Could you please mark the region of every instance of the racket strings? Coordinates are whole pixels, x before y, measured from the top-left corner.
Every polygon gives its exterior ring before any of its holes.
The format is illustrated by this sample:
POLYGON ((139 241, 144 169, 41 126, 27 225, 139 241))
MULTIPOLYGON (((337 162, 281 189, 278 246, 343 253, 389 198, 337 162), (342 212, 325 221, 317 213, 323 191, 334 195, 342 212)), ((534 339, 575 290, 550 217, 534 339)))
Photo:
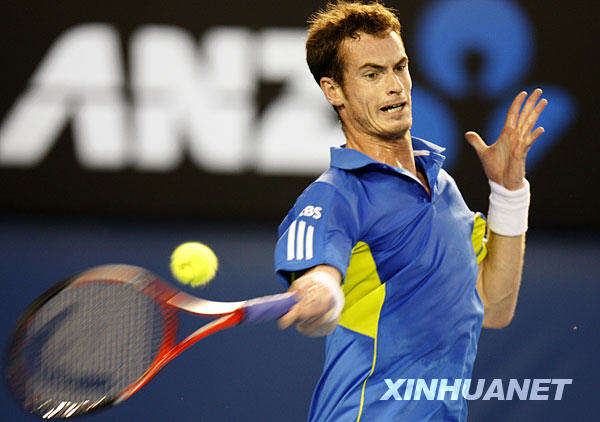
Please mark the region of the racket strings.
POLYGON ((160 308, 153 299, 130 285, 120 283, 92 282, 63 290, 48 301, 25 323, 14 347, 15 351, 14 368, 8 371, 17 385, 15 391, 20 392, 24 406, 29 410, 44 417, 63 417, 86 412, 91 408, 110 403, 127 387, 136 381, 154 361, 161 346, 166 329, 172 325, 168 320, 175 316, 160 308))

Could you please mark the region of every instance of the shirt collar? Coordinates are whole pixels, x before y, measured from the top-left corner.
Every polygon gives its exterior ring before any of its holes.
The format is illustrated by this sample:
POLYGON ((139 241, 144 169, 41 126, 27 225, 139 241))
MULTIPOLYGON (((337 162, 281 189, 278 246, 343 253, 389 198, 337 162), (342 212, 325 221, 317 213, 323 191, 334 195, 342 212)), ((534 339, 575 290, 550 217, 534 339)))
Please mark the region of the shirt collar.
MULTIPOLYGON (((346 170, 352 170, 361 168, 370 165, 374 165, 394 168, 380 162, 357 150, 348 148, 344 145, 337 147, 331 147, 331 166, 346 170)), ((433 160, 433 164, 440 168, 446 157, 440 153, 446 149, 445 148, 419 138, 412 137, 413 156, 418 157, 428 157, 433 160)))

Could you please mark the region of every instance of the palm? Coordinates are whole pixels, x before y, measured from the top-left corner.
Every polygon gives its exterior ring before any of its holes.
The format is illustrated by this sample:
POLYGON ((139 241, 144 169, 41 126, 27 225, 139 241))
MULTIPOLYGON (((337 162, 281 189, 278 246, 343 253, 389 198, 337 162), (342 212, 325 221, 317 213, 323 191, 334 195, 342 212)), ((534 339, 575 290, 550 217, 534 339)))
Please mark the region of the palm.
POLYGON ((547 104, 547 100, 542 99, 538 102, 542 92, 540 89, 536 89, 529 97, 520 113, 521 106, 527 96, 527 92, 522 92, 516 96, 508 111, 505 124, 499 137, 495 143, 488 146, 476 132, 467 132, 464 137, 475 149, 483 166, 486 176, 495 182, 511 190, 517 189, 522 186, 525 173, 525 164, 527 153, 537 138, 543 133, 544 129, 540 127, 533 129, 541 113, 547 104))

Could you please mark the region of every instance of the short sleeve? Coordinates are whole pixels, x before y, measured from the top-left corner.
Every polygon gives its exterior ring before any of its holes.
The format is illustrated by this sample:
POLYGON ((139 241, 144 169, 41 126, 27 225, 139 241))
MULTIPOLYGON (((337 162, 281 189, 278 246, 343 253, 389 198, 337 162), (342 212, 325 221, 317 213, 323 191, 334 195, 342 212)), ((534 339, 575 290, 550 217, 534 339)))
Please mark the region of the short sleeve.
POLYGON ((293 278, 294 273, 303 271, 318 265, 326 264, 335 267, 344 275, 349 264, 352 249, 357 242, 358 222, 356 210, 351 206, 351 201, 346 198, 333 186, 327 183, 317 181, 308 187, 298 200, 279 227, 279 238, 275 250, 275 270, 281 282, 287 286, 293 278))

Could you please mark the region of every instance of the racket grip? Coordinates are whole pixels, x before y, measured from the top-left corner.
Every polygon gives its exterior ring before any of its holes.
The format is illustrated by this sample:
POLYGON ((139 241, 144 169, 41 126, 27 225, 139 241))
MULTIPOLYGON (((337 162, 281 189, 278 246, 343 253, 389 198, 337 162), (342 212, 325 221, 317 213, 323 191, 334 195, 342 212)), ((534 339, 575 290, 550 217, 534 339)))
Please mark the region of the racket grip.
POLYGON ((282 294, 272 295, 254 299, 248 300, 244 306, 245 315, 244 322, 262 322, 277 319, 287 313, 298 301, 298 299, 295 293, 284 293, 282 294))

